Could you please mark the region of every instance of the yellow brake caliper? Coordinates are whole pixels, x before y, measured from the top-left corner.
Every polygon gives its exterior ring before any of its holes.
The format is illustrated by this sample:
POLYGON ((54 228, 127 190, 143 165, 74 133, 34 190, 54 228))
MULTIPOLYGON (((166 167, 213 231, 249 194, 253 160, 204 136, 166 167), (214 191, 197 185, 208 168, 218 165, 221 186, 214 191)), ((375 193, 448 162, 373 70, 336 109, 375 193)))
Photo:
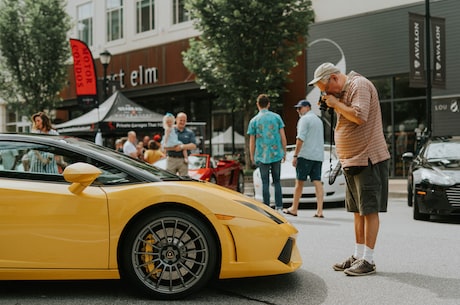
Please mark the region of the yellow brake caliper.
POLYGON ((161 273, 162 269, 156 269, 153 260, 153 247, 155 240, 152 234, 150 234, 145 237, 143 252, 150 253, 152 253, 152 254, 144 254, 141 256, 142 260, 145 264, 145 268, 147 273, 151 274, 152 278, 157 278, 157 274, 161 273))

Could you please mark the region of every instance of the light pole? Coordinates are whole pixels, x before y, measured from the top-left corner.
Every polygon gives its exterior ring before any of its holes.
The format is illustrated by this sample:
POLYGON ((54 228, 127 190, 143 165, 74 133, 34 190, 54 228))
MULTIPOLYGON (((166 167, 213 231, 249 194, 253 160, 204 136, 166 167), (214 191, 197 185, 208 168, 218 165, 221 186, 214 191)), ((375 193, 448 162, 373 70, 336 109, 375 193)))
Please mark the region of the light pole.
POLYGON ((107 68, 110 62, 112 54, 107 50, 105 50, 101 53, 100 54, 100 61, 103 67, 104 71, 104 77, 103 81, 104 87, 103 85, 104 91, 104 101, 107 100, 108 96, 108 92, 107 75, 107 68))
MULTIPOLYGON (((103 52, 99 54, 100 56, 100 61, 103 67, 104 71, 103 85, 104 93, 104 101, 107 100, 108 96, 107 72, 107 68, 110 62, 112 54, 109 51, 105 50, 103 52)), ((98 129, 95 138, 95 143, 102 146, 103 144, 103 140, 101 130, 99 124, 100 124, 99 111, 99 102, 97 103, 98 125, 98 129)))

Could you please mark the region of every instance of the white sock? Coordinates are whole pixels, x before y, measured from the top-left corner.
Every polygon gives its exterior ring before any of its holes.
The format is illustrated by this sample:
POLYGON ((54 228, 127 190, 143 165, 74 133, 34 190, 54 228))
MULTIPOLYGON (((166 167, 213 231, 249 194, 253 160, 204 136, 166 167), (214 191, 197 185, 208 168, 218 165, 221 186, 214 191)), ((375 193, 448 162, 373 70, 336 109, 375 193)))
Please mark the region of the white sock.
POLYGON ((355 245, 354 258, 359 259, 363 257, 364 253, 364 249, 365 245, 364 244, 360 244, 356 243, 355 245))
POLYGON ((372 264, 374 263, 373 261, 374 249, 368 248, 370 247, 365 246, 364 251, 364 253, 363 258, 368 262, 372 264))

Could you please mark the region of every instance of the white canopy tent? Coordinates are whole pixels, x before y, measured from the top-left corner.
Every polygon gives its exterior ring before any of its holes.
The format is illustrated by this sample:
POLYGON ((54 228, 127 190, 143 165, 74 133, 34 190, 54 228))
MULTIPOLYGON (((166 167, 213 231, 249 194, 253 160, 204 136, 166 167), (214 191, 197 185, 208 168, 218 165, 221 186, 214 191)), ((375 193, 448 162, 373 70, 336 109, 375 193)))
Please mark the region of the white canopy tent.
POLYGON ((219 156, 224 155, 231 150, 232 145, 233 141, 232 136, 232 132, 233 132, 234 140, 235 148, 240 149, 244 149, 245 140, 244 136, 236 132, 234 132, 232 127, 230 126, 227 130, 211 138, 211 141, 207 140, 205 142, 206 145, 212 144, 212 155, 216 155, 219 156))

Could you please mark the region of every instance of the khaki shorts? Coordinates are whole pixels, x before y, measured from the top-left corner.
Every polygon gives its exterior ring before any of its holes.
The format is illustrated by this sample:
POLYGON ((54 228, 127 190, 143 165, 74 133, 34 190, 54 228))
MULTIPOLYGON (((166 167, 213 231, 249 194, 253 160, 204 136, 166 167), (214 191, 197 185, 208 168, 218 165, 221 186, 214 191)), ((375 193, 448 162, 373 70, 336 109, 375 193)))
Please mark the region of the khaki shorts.
POLYGON ((174 174, 178 174, 180 176, 188 176, 188 165, 182 157, 178 158, 168 156, 167 159, 167 171, 168 171, 174 174))
POLYGON ((388 181, 389 159, 373 165, 369 162, 368 167, 348 168, 344 168, 344 172, 347 184, 346 195, 346 200, 345 200, 347 211, 357 213, 364 215, 387 211, 388 195, 388 181))

